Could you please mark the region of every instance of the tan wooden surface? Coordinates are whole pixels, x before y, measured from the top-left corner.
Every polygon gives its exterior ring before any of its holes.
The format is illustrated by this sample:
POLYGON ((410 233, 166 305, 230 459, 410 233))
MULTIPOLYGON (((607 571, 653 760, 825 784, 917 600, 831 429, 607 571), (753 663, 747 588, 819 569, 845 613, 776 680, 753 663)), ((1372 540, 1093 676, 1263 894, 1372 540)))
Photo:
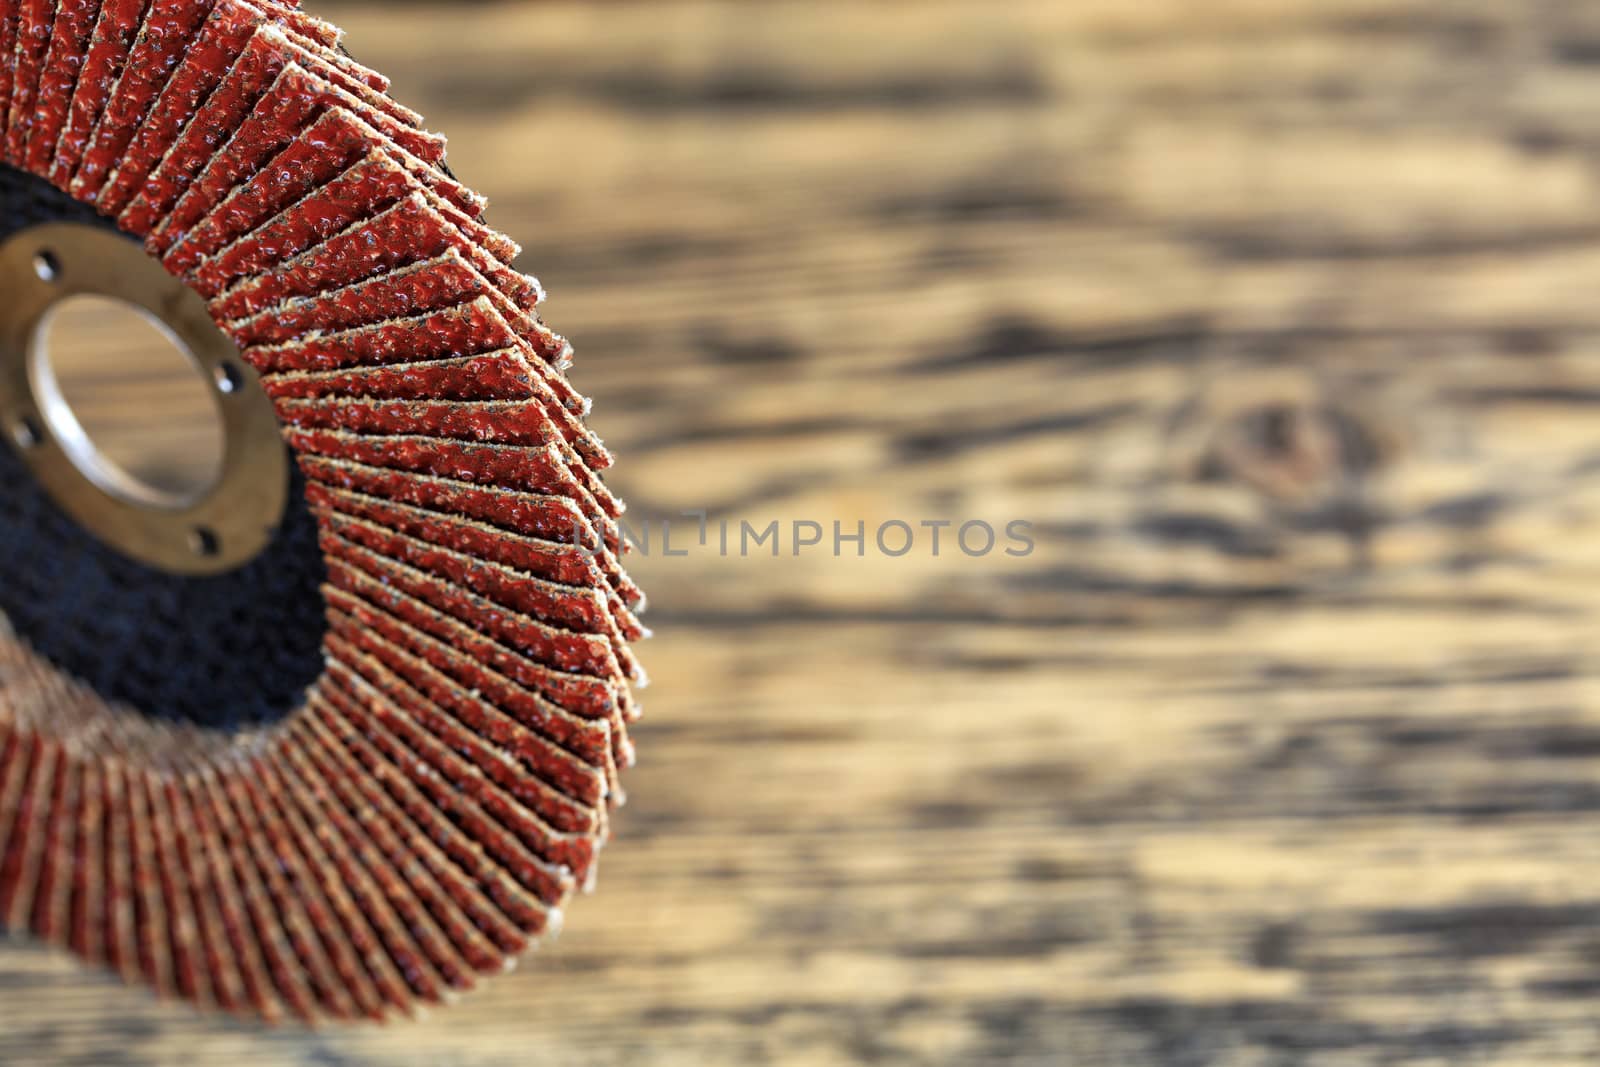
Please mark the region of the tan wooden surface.
POLYGON ((630 1067, 841 1063, 1275 1067, 1282 1065, 1589 1065, 1600 1061, 1600 6, 1537 0, 965 0, 937 3, 382 4, 314 3, 451 141, 455 170, 486 192, 552 293, 548 317, 579 346, 575 374, 620 462, 614 483, 643 518, 699 507, 735 521, 1033 520, 1039 539, 1032 558, 721 558, 712 551, 635 562, 654 603, 642 759, 599 881, 558 942, 479 994, 417 1025, 308 1034, 198 1017, 24 944, 0 950, 0 1062, 630 1067))

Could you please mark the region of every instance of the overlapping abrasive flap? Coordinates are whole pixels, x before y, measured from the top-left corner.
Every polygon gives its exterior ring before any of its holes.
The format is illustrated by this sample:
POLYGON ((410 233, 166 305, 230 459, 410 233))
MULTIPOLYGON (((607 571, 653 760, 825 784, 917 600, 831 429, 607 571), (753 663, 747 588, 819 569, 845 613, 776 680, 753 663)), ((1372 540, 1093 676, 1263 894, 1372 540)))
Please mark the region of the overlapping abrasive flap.
POLYGON ((108 714, 81 685, 3 641, 0 699, 0 924, 33 931, 160 990, 231 1011, 278 1017, 383 1017, 473 986, 555 927, 570 893, 590 880, 631 749, 643 596, 622 569, 621 506, 600 478, 612 457, 584 423, 589 404, 566 379, 571 349, 537 319, 541 288, 513 268, 518 246, 483 223, 484 201, 443 170, 444 141, 386 95, 388 81, 348 58, 332 26, 273 0, 0 0, 0 142, 5 160, 94 205, 196 290, 262 377, 306 477, 326 563, 327 669, 300 709, 270 734, 182 746, 157 727, 82 730, 68 742, 52 734, 51 713, 71 706, 75 723, 108 714))

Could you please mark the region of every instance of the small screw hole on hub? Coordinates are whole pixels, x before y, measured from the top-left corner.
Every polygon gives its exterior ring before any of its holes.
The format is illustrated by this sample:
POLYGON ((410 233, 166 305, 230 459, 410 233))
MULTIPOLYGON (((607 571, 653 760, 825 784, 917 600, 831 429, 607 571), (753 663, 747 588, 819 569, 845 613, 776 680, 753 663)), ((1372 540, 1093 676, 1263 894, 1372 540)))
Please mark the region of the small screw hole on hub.
POLYGON ((220 541, 216 533, 208 527, 197 527, 190 533, 190 547, 197 556, 208 558, 218 556, 221 547, 220 541))
POLYGON ((43 435, 39 423, 31 416, 22 416, 13 423, 11 430, 12 440, 21 448, 27 450, 37 447, 43 441, 43 435))
POLYGON ((229 363, 223 363, 216 367, 214 374, 215 385, 219 392, 225 395, 231 395, 237 392, 244 384, 244 378, 242 372, 236 365, 229 363))
POLYGON ((36 275, 43 282, 52 283, 60 279, 61 273, 60 261, 53 251, 46 249, 38 251, 33 260, 33 268, 36 275))

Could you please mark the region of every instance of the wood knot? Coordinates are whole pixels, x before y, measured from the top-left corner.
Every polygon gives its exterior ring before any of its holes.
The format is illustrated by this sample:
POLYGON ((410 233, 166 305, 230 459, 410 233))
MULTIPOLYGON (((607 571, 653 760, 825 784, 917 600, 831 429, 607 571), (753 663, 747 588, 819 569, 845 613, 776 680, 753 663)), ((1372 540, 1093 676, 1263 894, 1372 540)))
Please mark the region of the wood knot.
POLYGON ((1311 407, 1274 403, 1241 412, 1219 430, 1206 463, 1208 476, 1242 482, 1273 498, 1292 501, 1324 496, 1338 487, 1362 479, 1378 466, 1382 455, 1377 440, 1353 413, 1326 405, 1311 407))
POLYGON ((1394 460, 1402 445, 1397 420, 1389 417, 1376 397, 1347 385, 1342 387, 1302 371, 1252 372, 1213 379, 1186 406, 1177 428, 1180 475, 1184 480, 1245 486, 1276 504, 1300 506, 1344 496, 1394 460))

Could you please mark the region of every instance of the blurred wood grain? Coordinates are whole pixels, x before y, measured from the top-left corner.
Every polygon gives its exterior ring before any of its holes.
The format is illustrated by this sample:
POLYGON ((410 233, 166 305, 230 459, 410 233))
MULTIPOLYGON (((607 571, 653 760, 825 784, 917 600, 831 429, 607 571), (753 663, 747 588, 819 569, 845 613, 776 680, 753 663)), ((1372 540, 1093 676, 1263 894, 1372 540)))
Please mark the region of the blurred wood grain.
POLYGON ((614 483, 642 519, 702 508, 733 522, 1033 521, 1039 548, 1030 558, 653 555, 634 564, 654 600, 642 759, 599 883, 558 942, 476 996, 417 1025, 308 1034, 197 1017, 25 944, 0 951, 0 1062, 459 1065, 983 1064, 1052 1065, 1593 1065, 1600 1054, 1600 303, 1600 8, 1549 1, 1216 0, 949 2, 386 4, 312 4, 349 30, 349 47, 451 137, 451 159, 552 292, 548 318, 578 344, 575 378, 620 461, 614 483))

